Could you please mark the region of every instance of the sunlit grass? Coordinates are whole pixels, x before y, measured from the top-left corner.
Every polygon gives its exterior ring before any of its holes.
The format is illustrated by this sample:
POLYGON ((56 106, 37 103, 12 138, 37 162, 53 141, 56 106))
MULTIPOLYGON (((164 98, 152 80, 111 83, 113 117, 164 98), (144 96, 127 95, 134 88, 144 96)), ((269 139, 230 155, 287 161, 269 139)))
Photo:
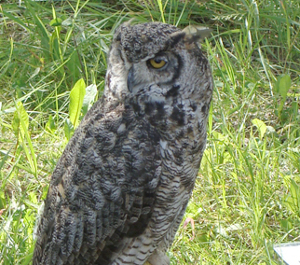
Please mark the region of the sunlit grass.
POLYGON ((106 56, 114 29, 124 21, 135 18, 134 23, 150 21, 163 21, 182 27, 193 24, 210 27, 213 31, 213 35, 203 42, 203 49, 211 62, 215 85, 213 104, 209 120, 208 141, 195 189, 185 217, 194 219, 195 224, 194 239, 190 224, 180 228, 169 255, 173 264, 282 264, 272 249, 273 243, 299 241, 300 229, 300 77, 300 43, 299 32, 300 3, 296 1, 206 1, 122 1, 77 1, 34 2, 6 1, 0 4, 0 218, 0 264, 30 264, 34 244, 33 232, 35 228, 38 212, 46 195, 51 174, 72 130, 72 120, 69 109, 70 91, 81 77, 87 86, 96 85, 98 89, 95 99, 102 95, 106 65, 106 56))

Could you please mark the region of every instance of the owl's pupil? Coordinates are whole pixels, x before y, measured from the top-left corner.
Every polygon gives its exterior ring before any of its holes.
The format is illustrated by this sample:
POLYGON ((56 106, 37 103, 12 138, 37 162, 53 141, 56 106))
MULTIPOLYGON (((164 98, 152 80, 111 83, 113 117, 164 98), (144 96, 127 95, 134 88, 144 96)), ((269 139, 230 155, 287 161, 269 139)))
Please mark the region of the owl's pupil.
POLYGON ((154 61, 155 63, 159 64, 163 61, 161 59, 157 58, 155 58, 154 61))

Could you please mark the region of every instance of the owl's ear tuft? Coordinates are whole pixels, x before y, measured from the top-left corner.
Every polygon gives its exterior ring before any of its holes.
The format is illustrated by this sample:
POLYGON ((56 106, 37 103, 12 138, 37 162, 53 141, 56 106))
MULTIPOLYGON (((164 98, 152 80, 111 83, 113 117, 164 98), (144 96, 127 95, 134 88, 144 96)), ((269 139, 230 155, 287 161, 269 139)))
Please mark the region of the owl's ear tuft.
POLYGON ((181 31, 186 33, 186 34, 184 38, 184 41, 189 42, 198 42, 209 36, 212 31, 211 29, 205 27, 201 27, 190 25, 188 26, 181 31))
POLYGON ((189 25, 181 31, 176 32, 170 35, 170 41, 169 45, 172 47, 174 47, 178 42, 182 40, 185 42, 190 42, 188 43, 194 42, 198 42, 209 36, 212 31, 211 29, 203 27, 200 27, 189 25))

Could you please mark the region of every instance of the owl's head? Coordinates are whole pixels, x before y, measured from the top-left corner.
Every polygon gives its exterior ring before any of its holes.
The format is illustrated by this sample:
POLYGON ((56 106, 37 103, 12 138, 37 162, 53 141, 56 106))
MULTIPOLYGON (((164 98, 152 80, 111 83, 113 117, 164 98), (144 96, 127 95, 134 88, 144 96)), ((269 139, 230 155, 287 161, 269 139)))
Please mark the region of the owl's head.
POLYGON ((106 77, 106 83, 104 95, 108 101, 124 101, 135 106, 135 111, 142 115, 159 115, 160 111, 166 114, 167 117, 177 116, 178 123, 185 125, 186 121, 183 117, 183 112, 188 113, 190 109, 197 112, 202 112, 197 108, 201 109, 205 118, 207 115, 212 93, 212 81, 210 69, 208 62, 199 48, 199 40, 207 35, 207 30, 202 31, 195 28, 187 28, 183 30, 171 25, 160 23, 146 23, 137 25, 123 24, 115 32, 108 59, 108 67, 106 77))

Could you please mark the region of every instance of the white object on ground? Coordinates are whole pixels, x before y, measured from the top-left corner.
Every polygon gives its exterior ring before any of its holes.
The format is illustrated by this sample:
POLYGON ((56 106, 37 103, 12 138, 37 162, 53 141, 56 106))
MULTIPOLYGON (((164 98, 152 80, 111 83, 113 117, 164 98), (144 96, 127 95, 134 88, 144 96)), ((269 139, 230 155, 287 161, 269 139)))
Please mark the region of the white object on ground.
POLYGON ((274 249, 277 254, 281 257, 286 264, 291 265, 300 265, 300 242, 295 242, 291 243, 287 243, 274 245, 274 249))

